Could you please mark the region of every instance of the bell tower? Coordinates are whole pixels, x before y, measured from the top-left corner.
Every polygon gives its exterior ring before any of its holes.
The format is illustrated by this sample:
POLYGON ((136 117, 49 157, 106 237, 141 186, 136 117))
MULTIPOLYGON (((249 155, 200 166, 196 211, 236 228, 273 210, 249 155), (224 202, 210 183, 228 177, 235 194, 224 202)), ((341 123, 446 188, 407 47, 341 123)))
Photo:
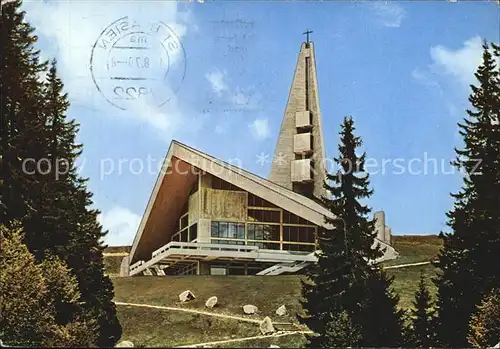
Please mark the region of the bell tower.
POLYGON ((286 188, 308 197, 322 197, 327 195, 323 185, 326 178, 325 158, 318 90, 318 86, 314 48, 314 43, 309 40, 310 31, 306 31, 307 39, 301 46, 295 71, 276 147, 269 180, 286 188))

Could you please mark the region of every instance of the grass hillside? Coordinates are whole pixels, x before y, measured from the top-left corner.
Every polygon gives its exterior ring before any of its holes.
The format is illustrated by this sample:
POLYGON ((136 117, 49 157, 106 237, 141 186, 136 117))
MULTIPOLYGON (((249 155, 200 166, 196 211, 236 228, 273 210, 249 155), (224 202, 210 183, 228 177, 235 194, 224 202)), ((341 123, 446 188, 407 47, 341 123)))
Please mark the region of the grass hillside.
MULTIPOLYGON (((115 288, 115 300, 119 302, 147 304, 205 311, 222 314, 259 319, 269 315, 274 322, 296 322, 296 315, 301 309, 299 301, 302 275, 281 275, 279 276, 192 276, 164 277, 144 276, 123 278, 117 277, 112 278, 115 288), (188 289, 192 291, 197 298, 187 303, 179 303, 178 294, 188 289), (245 316, 241 307, 246 304, 256 305, 260 311, 256 316, 245 316), (208 310, 204 307, 205 301, 212 296, 218 296, 219 303, 214 309, 208 310), (276 317, 275 310, 283 303, 288 308, 289 314, 283 317, 276 317)), ((258 325, 233 319, 220 318, 206 315, 165 310, 118 305, 118 314, 124 331, 122 339, 129 340, 140 346, 157 347, 168 347, 254 336, 259 334, 258 325)), ((400 254, 400 258, 383 264, 388 266, 434 260, 442 244, 441 240, 435 236, 395 236, 392 244, 400 254)), ((435 295, 435 289, 429 278, 435 275, 434 267, 429 264, 402 268, 387 269, 387 273, 395 277, 393 288, 400 297, 399 307, 407 309, 412 306, 413 297, 418 285, 418 281, 421 271, 427 276, 431 292, 435 295)), ((265 348, 272 344, 282 347, 298 347, 305 341, 302 334, 281 337, 249 340, 216 345, 216 347, 236 347, 240 348, 261 347, 265 348)), ((105 259, 109 275, 115 275, 118 271, 125 248, 106 251, 105 259)))
POLYGON ((434 235, 419 236, 417 235, 407 235, 403 236, 392 236, 392 245, 399 253, 401 257, 384 263, 386 266, 412 263, 435 260, 443 244, 442 240, 438 236, 434 235))

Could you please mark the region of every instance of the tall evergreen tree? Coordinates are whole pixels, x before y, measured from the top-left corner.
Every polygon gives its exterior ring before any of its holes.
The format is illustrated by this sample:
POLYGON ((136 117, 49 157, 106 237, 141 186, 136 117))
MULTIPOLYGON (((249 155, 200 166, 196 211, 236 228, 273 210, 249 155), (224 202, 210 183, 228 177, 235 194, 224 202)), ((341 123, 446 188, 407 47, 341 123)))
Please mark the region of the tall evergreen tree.
POLYGON ((77 279, 82 302, 81 309, 58 305, 58 319, 63 322, 74 317, 76 313, 84 312, 84 321, 96 320, 97 326, 97 346, 111 347, 120 339, 121 331, 113 301, 113 287, 109 277, 104 275, 103 251, 104 247, 101 242, 105 234, 97 220, 98 211, 90 209, 92 196, 86 187, 86 179, 79 177, 74 163, 81 152, 81 145, 74 143, 78 127, 74 120, 67 120, 66 113, 69 106, 67 95, 63 93, 63 85, 57 74, 55 60, 51 65, 45 83, 40 77, 42 72, 46 72, 46 65, 39 62, 39 53, 34 47, 37 38, 33 33, 34 29, 24 20, 24 12, 20 10, 21 0, 2 5, 1 24, 2 51, 1 88, 1 117, 2 191, 2 224, 17 219, 21 221, 25 232, 23 240, 39 262, 50 256, 58 257, 67 264, 77 279))
POLYGON ((433 305, 430 293, 426 285, 423 273, 420 274, 419 287, 415 294, 415 298, 413 302, 414 309, 410 309, 410 318, 411 322, 409 332, 409 336, 408 341, 411 346, 420 348, 421 347, 427 348, 434 345, 434 331, 433 326, 434 312, 432 308, 433 305))
POLYGON ((468 338, 468 342, 472 347, 477 348, 493 347, 500 343, 500 289, 494 289, 485 296, 471 317, 468 338))
POLYGON ((493 288, 500 286, 500 274, 497 269, 500 264, 500 110, 500 84, 498 60, 499 56, 498 46, 492 45, 491 51, 486 41, 483 45, 483 60, 475 75, 480 86, 471 86, 472 91, 469 100, 474 110, 467 110, 468 117, 459 123, 460 133, 464 141, 464 149, 456 149, 457 159, 452 163, 464 173, 462 190, 452 196, 455 200, 454 208, 447 214, 448 222, 451 232, 439 234, 445 242, 436 265, 441 271, 435 281, 438 288, 437 306, 438 310, 438 338, 441 346, 460 347, 468 346, 466 336, 470 317, 481 298, 493 288))
POLYGON ((14 219, 20 219, 36 211, 32 204, 32 199, 37 195, 38 181, 38 175, 26 176, 26 172, 32 173, 35 168, 36 161, 43 157, 44 148, 43 135, 44 117, 42 112, 43 92, 39 77, 46 69, 47 64, 39 61, 39 51, 34 47, 37 37, 33 34, 34 30, 24 19, 25 13, 19 10, 21 4, 20 0, 3 4, 0 19, 0 36, 2 44, 0 79, 0 137, 1 171, 2 175, 1 188, 0 223, 6 223, 14 219))
POLYGON ((58 258, 50 257, 37 264, 35 258, 22 241, 22 230, 17 223, 10 227, 0 224, 1 255, 0 264, 0 338, 9 345, 14 344, 27 346, 62 347, 95 346, 96 341, 93 321, 83 321, 77 316, 67 321, 62 321, 56 309, 61 302, 67 307, 77 306, 80 300, 77 280, 66 265, 58 258))
MULTIPOLYGON (((90 209, 92 195, 86 188, 87 179, 79 177, 75 163, 82 150, 82 146, 75 141, 79 126, 74 119, 68 121, 66 114, 69 104, 67 98, 67 94, 63 92, 63 85, 57 74, 55 59, 51 64, 45 86, 46 102, 44 106, 46 118, 46 130, 48 149, 47 155, 51 165, 51 171, 44 184, 44 196, 39 203, 40 210, 44 215, 42 221, 47 237, 44 247, 52 251, 57 251, 76 275, 85 309, 89 318, 96 320, 99 327, 98 346, 113 346, 121 337, 121 328, 116 315, 116 307, 112 301, 114 292, 112 283, 108 276, 104 275, 103 247, 102 240, 106 236, 97 220, 99 211, 90 209)), ((44 246, 44 242, 38 241, 32 245, 44 246)))
POLYGON ((361 144, 361 138, 354 136, 354 123, 352 118, 345 118, 340 133, 339 157, 334 159, 338 167, 337 173, 327 175, 327 180, 334 184, 325 183, 326 189, 332 193, 332 198, 322 198, 323 203, 337 219, 325 217, 326 223, 331 225, 332 229, 319 229, 317 239, 318 263, 308 271, 307 278, 302 284, 303 306, 305 313, 298 319, 316 333, 308 338, 310 347, 353 346, 390 346, 399 344, 401 328, 397 328, 400 321, 400 315, 393 312, 392 306, 397 300, 387 289, 391 282, 372 262, 381 257, 383 253, 377 244, 373 249, 375 236, 374 221, 367 218, 371 210, 359 201, 370 197, 373 191, 369 189, 369 175, 364 172, 365 154, 358 156, 355 151, 361 144), (346 323, 352 324, 352 331, 346 331, 346 323))

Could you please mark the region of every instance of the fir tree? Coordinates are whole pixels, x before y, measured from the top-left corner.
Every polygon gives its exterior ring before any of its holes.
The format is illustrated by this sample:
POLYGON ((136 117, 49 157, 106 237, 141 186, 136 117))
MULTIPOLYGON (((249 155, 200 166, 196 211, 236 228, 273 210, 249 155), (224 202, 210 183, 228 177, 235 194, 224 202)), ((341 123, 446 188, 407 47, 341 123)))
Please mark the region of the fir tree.
POLYGON ((451 232, 439 234, 445 242, 436 265, 441 271, 435 281, 438 288, 437 306, 438 310, 438 338, 441 346, 464 347, 468 345, 466 337, 470 317, 481 298, 493 288, 500 286, 500 275, 497 270, 500 263, 500 129, 499 121, 500 103, 500 85, 498 59, 499 49, 492 44, 493 54, 486 43, 483 43, 483 60, 475 75, 479 83, 479 87, 471 86, 472 91, 469 100, 474 110, 467 110, 468 117, 464 119, 463 123, 459 123, 460 133, 464 141, 464 149, 456 149, 457 159, 452 163, 464 173, 462 190, 452 196, 455 200, 454 208, 447 215, 451 232))
POLYGON ((33 33, 34 29, 24 20, 24 12, 20 11, 21 1, 2 4, 1 25, 2 50, 1 97, 2 123, 1 127, 2 181, 2 222, 6 223, 16 219, 20 220, 25 231, 24 241, 39 263, 50 256, 58 257, 68 265, 77 280, 82 302, 76 307, 69 307, 61 303, 56 304, 57 320, 62 323, 81 313, 85 321, 97 320, 96 345, 104 347, 114 346, 121 334, 121 328, 118 322, 113 297, 113 287, 109 277, 105 276, 102 252, 105 247, 100 243, 105 234, 97 221, 98 210, 89 209, 92 204, 91 194, 86 187, 86 179, 78 177, 74 163, 81 152, 81 145, 74 143, 78 126, 74 120, 67 120, 66 113, 69 106, 67 95, 63 93, 63 85, 57 74, 55 60, 51 65, 46 82, 40 80, 41 73, 46 72, 46 65, 39 62, 39 53, 34 47, 37 38, 33 33))
POLYGON ((414 309, 410 309, 410 319, 411 323, 409 331, 409 342, 412 347, 430 347, 434 345, 434 337, 433 320, 434 312, 432 308, 432 301, 430 293, 426 286, 424 274, 421 272, 418 291, 415 294, 415 298, 413 302, 414 309))
POLYGON ((44 108, 46 119, 46 130, 48 149, 47 155, 50 160, 51 168, 50 176, 45 177, 44 194, 39 203, 40 211, 44 216, 40 224, 44 227, 43 234, 47 236, 43 242, 37 236, 33 237, 37 241, 32 243, 39 250, 55 251, 68 265, 77 277, 86 315, 90 319, 95 319, 99 327, 97 346, 113 346, 121 336, 121 328, 116 315, 116 307, 112 301, 114 292, 112 284, 108 276, 104 275, 103 246, 101 242, 105 235, 97 220, 99 211, 88 208, 93 204, 91 199, 92 195, 86 188, 87 179, 79 177, 75 163, 82 150, 82 145, 75 143, 78 125, 75 120, 67 120, 66 113, 69 106, 67 94, 63 92, 63 85, 57 74, 55 59, 51 64, 45 86, 46 102, 44 108))
POLYGON ((0 339, 9 344, 15 344, 28 346, 63 347, 91 347, 96 345, 94 323, 90 321, 84 321, 78 314, 67 321, 62 321, 56 309, 60 303, 67 307, 76 307, 81 300, 76 279, 64 262, 55 257, 50 257, 37 264, 34 256, 30 254, 27 247, 22 242, 22 229, 18 224, 8 227, 2 224, 0 228, 0 234, 2 258, 0 260, 0 339))
POLYGON ((403 334, 403 325, 404 310, 398 310, 399 295, 395 294, 392 288, 394 277, 390 277, 382 270, 378 268, 371 272, 366 284, 366 290, 367 294, 362 311, 359 315, 359 323, 361 323, 363 337, 360 346, 365 347, 398 347, 402 345, 404 341, 403 334))
POLYGON ((485 297, 484 297, 471 318, 468 336, 468 342, 472 347, 477 348, 493 347, 500 343, 500 289, 494 289, 485 297))
POLYGON ((394 321, 378 320, 379 325, 389 324, 387 329, 374 329, 372 320, 391 313, 398 324, 398 314, 393 313, 392 303, 398 301, 385 288, 392 282, 371 263, 383 255, 378 245, 373 247, 375 239, 374 221, 367 218, 371 210, 359 201, 370 197, 373 191, 369 189, 369 175, 363 171, 366 154, 358 156, 355 151, 361 144, 361 138, 354 136, 354 123, 352 118, 345 118, 342 127, 339 149, 340 155, 335 161, 339 168, 336 174, 327 174, 327 180, 334 184, 325 183, 326 189, 332 193, 333 198, 322 198, 323 204, 332 212, 336 219, 325 217, 326 223, 331 225, 332 229, 319 229, 317 239, 317 250, 318 263, 308 271, 307 278, 302 284, 302 289, 304 314, 298 318, 316 334, 308 338, 310 347, 353 346, 387 346, 399 341, 401 329, 394 330, 394 321), (355 330, 353 333, 345 333, 345 321, 339 321, 339 314, 344 314, 355 330), (376 306, 378 301, 388 307, 378 314, 380 307, 376 306), (378 338, 375 334, 377 330, 381 334, 378 338), (334 333, 344 333, 340 337, 334 333))
POLYGON ((46 70, 46 63, 39 62, 39 51, 34 47, 37 37, 33 34, 34 30, 24 19, 25 15, 24 11, 20 11, 21 1, 14 1, 2 5, 0 21, 0 36, 2 44, 0 75, 0 108, 1 112, 0 125, 0 138, 1 170, 2 174, 0 215, 1 223, 6 223, 14 219, 20 219, 36 211, 32 204, 32 200, 38 195, 39 179, 37 175, 27 176, 26 173, 34 173, 36 162, 42 158, 45 149, 43 135, 44 117, 42 112, 43 94, 42 86, 39 80, 40 74, 46 70))

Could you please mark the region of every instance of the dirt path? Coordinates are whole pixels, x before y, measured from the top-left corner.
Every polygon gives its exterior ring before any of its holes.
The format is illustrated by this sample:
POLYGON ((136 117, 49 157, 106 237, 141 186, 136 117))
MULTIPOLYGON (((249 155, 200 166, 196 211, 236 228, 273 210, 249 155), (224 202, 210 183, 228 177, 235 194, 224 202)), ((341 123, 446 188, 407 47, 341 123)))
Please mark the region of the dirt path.
POLYGON ((129 306, 151 308, 167 310, 174 311, 178 311, 198 314, 231 319, 240 321, 260 324, 263 319, 248 318, 230 315, 220 314, 216 313, 192 309, 187 309, 175 307, 160 306, 154 305, 143 304, 131 303, 121 302, 116 301, 114 302, 116 305, 129 306))
POLYGON ((383 269, 392 269, 408 267, 415 266, 431 264, 433 262, 429 261, 425 261, 427 262, 421 262, 405 264, 391 266, 383 267, 383 269))
POLYGON ((277 333, 270 335, 264 335, 249 337, 239 338, 219 341, 202 343, 187 345, 175 347, 178 348, 192 348, 208 346, 244 341, 258 339, 274 338, 291 335, 298 334, 309 334, 313 331, 286 331, 288 332, 277 333))

